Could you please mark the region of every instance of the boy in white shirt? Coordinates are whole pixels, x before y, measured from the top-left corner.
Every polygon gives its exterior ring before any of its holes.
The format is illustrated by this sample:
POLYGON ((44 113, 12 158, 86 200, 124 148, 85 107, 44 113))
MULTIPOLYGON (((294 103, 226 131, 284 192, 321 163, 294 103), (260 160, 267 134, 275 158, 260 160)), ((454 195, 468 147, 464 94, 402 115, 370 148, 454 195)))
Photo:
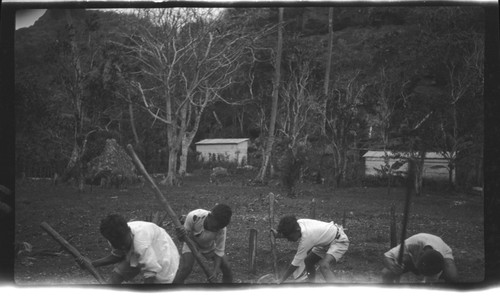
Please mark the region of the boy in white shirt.
POLYGON ((451 248, 439 237, 431 234, 423 233, 419 233, 408 238, 404 241, 403 260, 403 265, 397 263, 401 244, 395 247, 385 253, 383 261, 384 267, 382 271, 382 278, 384 283, 393 283, 400 278, 403 273, 412 272, 417 275, 424 275, 423 282, 434 282, 441 278, 448 282, 457 282, 458 278, 458 274, 453 257, 451 248))
POLYGON ((101 221, 100 230, 101 234, 107 239, 112 248, 111 254, 106 257, 91 262, 93 266, 98 267, 118 263, 115 267, 109 281, 112 284, 120 284, 125 281, 129 281, 142 272, 144 277, 144 283, 172 283, 177 271, 179 263, 179 253, 172 239, 164 229, 151 222, 137 221, 128 222, 120 215, 113 214, 108 216, 101 221))
MULTIPOLYGON (((227 226, 230 222, 232 211, 230 207, 224 204, 216 204, 210 211, 202 209, 197 209, 190 212, 185 219, 184 226, 176 229, 176 234, 180 241, 184 241, 186 235, 192 239, 201 254, 207 259, 213 261, 213 271, 210 280, 215 282, 219 268, 222 273, 222 283, 232 283, 233 279, 232 273, 225 252, 225 246, 227 226)), ((182 248, 181 265, 179 272, 175 278, 174 283, 183 283, 191 272, 194 264, 194 257, 189 247, 184 243, 182 248)))
POLYGON ((295 242, 299 241, 299 243, 295 257, 278 283, 282 283, 304 262, 309 281, 314 281, 317 265, 326 282, 332 282, 335 276, 330 268, 331 264, 337 263, 347 250, 349 245, 349 240, 342 227, 330 222, 329 223, 310 219, 298 219, 294 216, 285 216, 280 221, 277 230, 271 229, 275 237, 280 238, 285 238, 291 241, 295 242))

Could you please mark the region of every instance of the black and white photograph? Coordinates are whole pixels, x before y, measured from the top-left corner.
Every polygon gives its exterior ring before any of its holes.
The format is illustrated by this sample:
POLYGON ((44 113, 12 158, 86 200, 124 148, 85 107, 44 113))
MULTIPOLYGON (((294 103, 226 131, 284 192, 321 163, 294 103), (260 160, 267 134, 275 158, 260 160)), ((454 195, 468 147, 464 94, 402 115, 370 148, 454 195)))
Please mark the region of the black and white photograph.
POLYGON ((2 163, 13 176, 0 183, 0 207, 2 220, 11 220, 10 240, 1 243, 11 254, 12 281, 15 287, 51 286, 116 285, 151 288, 159 292, 203 287, 268 288, 368 286, 450 290, 495 286, 494 272, 498 270, 498 225, 493 224, 498 209, 487 176, 498 159, 484 157, 492 152, 487 134, 498 129, 491 124, 492 102, 498 99, 498 82, 489 74, 498 70, 498 27, 491 29, 487 8, 492 8, 498 25, 498 4, 486 1, 421 5, 415 1, 368 1, 252 2, 128 1, 24 2, 8 1, 13 28, 11 54, 3 77, 11 77, 12 84, 2 96, 12 130, 2 129, 2 140, 11 130, 14 154, 2 163))

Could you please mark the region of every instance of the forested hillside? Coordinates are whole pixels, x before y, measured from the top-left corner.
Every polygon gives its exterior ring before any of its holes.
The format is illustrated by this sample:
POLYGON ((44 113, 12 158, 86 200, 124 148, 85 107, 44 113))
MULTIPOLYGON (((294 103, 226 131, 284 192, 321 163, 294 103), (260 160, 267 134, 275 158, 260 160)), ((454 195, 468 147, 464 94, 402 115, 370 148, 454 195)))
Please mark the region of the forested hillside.
MULTIPOLYGON (((128 13, 99 10, 49 10, 31 27, 17 30, 15 38, 16 81, 16 168, 18 175, 39 176, 85 176, 86 164, 101 152, 107 138, 114 138, 122 145, 133 144, 149 171, 168 173, 170 183, 194 167, 194 142, 206 138, 249 137, 252 142, 248 162, 259 167, 269 128, 279 27, 278 8, 241 8, 211 10, 205 9, 176 9, 144 10, 128 13)), ((283 37, 273 162, 278 170, 285 171, 290 163, 300 163, 304 172, 319 174, 331 185, 350 184, 360 179, 361 157, 368 149, 410 151, 417 161, 426 152, 441 152, 449 161, 450 176, 455 169, 457 178, 449 183, 463 188, 482 185, 483 117, 484 12, 481 7, 334 7, 284 8, 283 13, 283 37)))

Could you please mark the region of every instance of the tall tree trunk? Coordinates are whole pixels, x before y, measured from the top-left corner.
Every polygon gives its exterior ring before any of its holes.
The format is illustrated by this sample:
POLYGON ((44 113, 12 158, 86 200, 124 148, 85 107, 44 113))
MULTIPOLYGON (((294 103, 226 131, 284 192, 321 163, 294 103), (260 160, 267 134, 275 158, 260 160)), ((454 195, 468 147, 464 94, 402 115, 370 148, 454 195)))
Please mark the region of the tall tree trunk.
POLYGON ((342 160, 341 158, 342 165, 341 169, 342 168, 340 177, 339 184, 343 181, 347 179, 347 166, 348 162, 347 158, 347 152, 348 148, 347 147, 343 147, 342 154, 342 160))
POLYGON ((189 148, 196 134, 197 128, 196 129, 196 130, 189 133, 186 133, 183 137, 181 145, 181 152, 179 168, 178 173, 181 177, 185 175, 187 171, 187 162, 189 150, 189 148))
POLYGON ((263 157, 261 168, 257 177, 256 180, 262 182, 265 180, 267 170, 272 153, 272 150, 275 138, 275 128, 277 113, 278 106, 279 90, 281 75, 281 58, 282 54, 283 32, 283 12, 284 8, 280 7, 279 10, 279 19, 278 36, 277 53, 275 63, 275 76, 273 86, 273 93, 272 95, 273 99, 272 106, 270 123, 269 128, 269 133, 263 157))
POLYGON ((179 176, 183 177, 186 174, 187 170, 187 163, 189 147, 188 141, 185 136, 182 142, 180 160, 180 164, 178 172, 179 176))
POLYGON ((330 7, 329 10, 329 26, 328 24, 329 32, 328 46, 327 59, 327 63, 325 69, 324 88, 323 93, 324 97, 323 110, 323 114, 322 133, 326 136, 326 114, 328 99, 329 90, 329 86, 331 70, 332 53, 333 45, 333 7, 330 7))
POLYGON ((184 176, 187 171, 187 163, 189 148, 192 142, 198 131, 202 116, 207 105, 210 100, 211 95, 212 91, 206 89, 205 96, 205 100, 203 104, 197 111, 193 112, 194 109, 194 107, 188 103, 185 104, 187 105, 183 108, 182 113, 183 120, 185 124, 181 130, 181 152, 179 168, 178 173, 181 177, 184 176), (192 117, 193 113, 195 114, 195 120, 190 131, 187 130, 188 123, 192 117))
POLYGON ((177 167, 177 155, 178 151, 179 151, 175 134, 175 128, 173 124, 167 124, 167 134, 168 140, 167 149, 169 153, 168 158, 167 171, 167 175, 165 179, 161 181, 161 184, 169 185, 170 186, 175 184, 177 167))
POLYGON ((82 170, 81 157, 83 153, 83 146, 79 143, 78 138, 82 136, 83 126, 83 109, 82 105, 83 83, 83 76, 81 66, 76 39, 76 31, 73 24, 73 20, 71 14, 71 10, 65 10, 69 39, 71 49, 72 65, 74 69, 74 82, 73 82, 75 90, 72 100, 73 100, 74 128, 74 145, 72 153, 64 174, 63 180, 68 180, 72 175, 76 180, 80 191, 83 191, 83 174, 82 170))
POLYGON ((161 182, 161 184, 165 184, 171 186, 176 184, 177 182, 177 174, 176 176, 177 165, 178 155, 177 157, 178 152, 178 148, 176 147, 170 147, 169 151, 168 162, 168 169, 166 178, 161 182))
POLYGON ((65 170, 62 175, 61 178, 62 181, 65 182, 71 178, 73 174, 74 176, 73 170, 77 169, 80 153, 80 148, 75 141, 71 155, 67 165, 66 166, 65 170))
POLYGON ((165 179, 161 181, 161 184, 165 184, 171 186, 175 184, 176 178, 177 163, 178 143, 178 137, 176 134, 177 130, 176 123, 172 122, 174 112, 172 108, 172 100, 170 91, 167 84, 167 89, 165 93, 165 105, 167 125, 167 148, 169 153, 168 160, 167 171, 167 175, 165 179))

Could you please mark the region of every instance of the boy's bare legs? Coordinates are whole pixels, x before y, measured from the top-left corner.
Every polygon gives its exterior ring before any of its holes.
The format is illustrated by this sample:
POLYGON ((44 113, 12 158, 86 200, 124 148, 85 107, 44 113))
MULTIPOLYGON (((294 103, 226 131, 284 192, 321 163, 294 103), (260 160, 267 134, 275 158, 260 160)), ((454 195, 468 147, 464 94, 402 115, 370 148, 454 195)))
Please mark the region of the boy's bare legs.
POLYGON ((335 264, 336 264, 336 260, 332 255, 328 254, 326 254, 324 258, 319 261, 319 269, 327 283, 333 282, 335 278, 334 274, 330 268, 330 263, 335 264))
POLYGON ((223 256, 222 259, 220 267, 221 268, 222 276, 222 282, 225 283, 232 283, 233 281, 233 276, 228 262, 226 256, 223 256))
POLYGON ((382 276, 382 282, 385 283, 399 283, 401 276, 400 274, 396 274, 384 267, 381 272, 382 276))
POLYGON ((310 252, 307 256, 304 261, 305 265, 305 268, 308 274, 308 280, 311 282, 315 281, 316 273, 316 265, 322 258, 316 254, 312 252, 310 252))
POLYGON ((448 259, 444 259, 443 277, 446 282, 455 283, 453 282, 458 282, 458 272, 454 260, 448 259))
POLYGON ((194 263, 194 257, 192 253, 190 252, 186 252, 188 253, 183 253, 181 257, 180 264, 181 264, 175 277, 173 283, 175 284, 179 284, 177 283, 183 284, 186 278, 188 277, 192 270, 194 263))
POLYGON ((113 272, 110 277, 109 283, 112 284, 121 284, 124 280, 124 278, 119 274, 115 272, 113 272))

